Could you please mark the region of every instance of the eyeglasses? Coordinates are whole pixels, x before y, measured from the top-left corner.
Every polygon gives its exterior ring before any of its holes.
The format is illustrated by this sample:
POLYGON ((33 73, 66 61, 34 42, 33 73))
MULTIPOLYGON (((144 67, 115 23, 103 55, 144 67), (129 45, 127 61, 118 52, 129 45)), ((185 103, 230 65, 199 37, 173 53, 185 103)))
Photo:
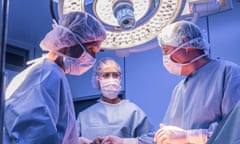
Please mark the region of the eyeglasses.
POLYGON ((104 78, 107 79, 105 78, 110 78, 111 77, 116 79, 120 78, 121 74, 120 72, 103 72, 99 74, 99 76, 104 78))

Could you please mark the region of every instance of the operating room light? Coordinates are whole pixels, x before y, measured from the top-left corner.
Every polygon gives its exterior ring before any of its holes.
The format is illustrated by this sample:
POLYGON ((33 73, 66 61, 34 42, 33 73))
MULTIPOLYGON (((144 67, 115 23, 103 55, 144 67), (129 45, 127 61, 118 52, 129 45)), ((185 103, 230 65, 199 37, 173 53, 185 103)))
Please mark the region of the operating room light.
POLYGON ((107 31, 107 38, 102 44, 103 49, 109 49, 114 50, 121 49, 125 49, 138 46, 143 44, 154 39, 160 32, 162 28, 168 24, 173 22, 182 10, 182 5, 184 4, 184 0, 133 0, 129 1, 123 0, 122 3, 126 4, 127 3, 133 6, 134 21, 133 19, 129 20, 130 25, 132 21, 133 25, 127 26, 118 22, 114 14, 115 13, 114 8, 116 9, 116 3, 120 3, 121 1, 113 0, 97 0, 93 1, 89 0, 66 0, 64 1, 59 1, 60 9, 62 9, 59 14, 67 13, 71 11, 85 11, 90 13, 100 20, 104 25, 107 31), (126 26, 127 28, 123 27, 126 26))
POLYGON ((147 50, 151 48, 156 48, 151 44, 156 42, 156 36, 160 33, 162 28, 167 25, 175 21, 183 19, 190 19, 195 17, 195 21, 200 16, 205 16, 209 15, 213 13, 217 13, 231 8, 231 0, 221 0, 221 2, 224 1, 224 5, 219 5, 219 0, 58 0, 58 10, 59 16, 66 13, 74 11, 84 11, 90 13, 102 22, 107 31, 107 38, 102 44, 102 49, 111 50, 124 50, 129 52, 133 51, 135 52, 147 50), (209 9, 209 5, 210 6, 215 9, 209 9))

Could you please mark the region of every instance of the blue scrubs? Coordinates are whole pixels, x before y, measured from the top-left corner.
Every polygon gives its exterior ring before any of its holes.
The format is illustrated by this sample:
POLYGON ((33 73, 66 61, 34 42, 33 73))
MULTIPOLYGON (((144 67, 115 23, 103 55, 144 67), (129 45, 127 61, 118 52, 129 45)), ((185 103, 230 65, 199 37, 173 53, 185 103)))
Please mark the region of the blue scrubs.
POLYGON ((76 129, 76 122, 75 118, 73 105, 72 98, 69 85, 67 80, 64 74, 58 65, 46 59, 43 59, 38 62, 32 65, 16 76, 11 82, 8 87, 6 91, 5 118, 5 128, 4 126, 5 134, 5 144, 15 143, 18 144, 78 144, 79 142, 76 129))
POLYGON ((80 112, 78 116, 79 136, 82 136, 92 140, 96 137, 101 137, 105 136, 112 135, 118 136, 124 138, 131 138, 139 136, 153 131, 153 127, 148 118, 145 114, 138 106, 131 102, 127 100, 122 100, 120 103, 116 104, 110 104, 105 102, 101 100, 99 100, 99 102, 93 105, 87 109, 82 112, 80 112))
POLYGON ((217 128, 214 132, 210 139, 208 140, 207 144, 239 144, 240 142, 240 124, 239 126, 240 118, 240 100, 235 106, 231 112, 230 112, 228 116, 224 118, 224 120, 220 122, 217 128))
POLYGON ((194 73, 183 80, 176 86, 173 92, 171 100, 163 121, 165 124, 177 126, 184 129, 206 129, 205 132, 210 130, 209 126, 215 122, 219 123, 232 109, 240 98, 240 66, 228 61, 216 59, 211 61, 207 64, 202 67, 194 73))

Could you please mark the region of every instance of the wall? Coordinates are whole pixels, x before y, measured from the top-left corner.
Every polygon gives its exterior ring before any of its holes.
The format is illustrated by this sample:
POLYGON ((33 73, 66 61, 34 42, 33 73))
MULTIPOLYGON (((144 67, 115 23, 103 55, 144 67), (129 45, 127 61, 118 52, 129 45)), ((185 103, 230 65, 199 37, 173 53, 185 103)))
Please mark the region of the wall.
MULTIPOLYGON (((39 47, 39 43, 42 38, 44 37, 45 33, 51 29, 51 22, 52 24, 51 16, 49 10, 49 2, 47 1, 38 1, 26 0, 22 1, 16 0, 9 0, 8 21, 7 39, 7 43, 30 51, 30 59, 32 59, 38 57, 42 54, 42 52, 39 47)), ((7 85, 12 78, 12 77, 18 73, 20 71, 15 71, 7 69, 7 85)))
MULTIPOLYGON (((113 51, 107 51, 98 53, 98 58, 109 56, 114 57, 122 66, 124 74, 123 87, 126 91, 126 97, 140 106, 147 114, 151 119, 155 127, 157 128, 162 119, 170 98, 172 90, 177 82, 183 78, 179 76, 171 75, 166 71, 162 64, 162 54, 160 48, 156 48, 151 50, 139 53, 133 53, 126 57, 117 57, 113 51)), ((16 0, 11 0, 9 8, 9 18, 8 41, 24 47, 33 53, 32 58, 40 56, 42 52, 39 47, 39 43, 43 37, 51 28, 52 23, 48 3, 48 1, 40 1, 26 0, 22 1, 16 0)), ((212 57, 219 57, 224 59, 228 59, 240 64, 240 60, 239 56, 240 50, 239 46, 240 42, 239 38, 240 36, 240 21, 239 17, 240 11, 240 3, 238 3, 234 0, 233 2, 234 6, 233 10, 199 19, 197 23, 206 33, 206 39, 208 34, 211 42, 212 57), (209 33, 206 32, 209 28, 209 33)), ((98 94, 100 92, 96 89, 92 88, 91 81, 92 69, 80 77, 72 76, 68 76, 69 81, 74 97, 80 97, 98 94)), ((8 82, 18 72, 7 70, 8 74, 8 82)))

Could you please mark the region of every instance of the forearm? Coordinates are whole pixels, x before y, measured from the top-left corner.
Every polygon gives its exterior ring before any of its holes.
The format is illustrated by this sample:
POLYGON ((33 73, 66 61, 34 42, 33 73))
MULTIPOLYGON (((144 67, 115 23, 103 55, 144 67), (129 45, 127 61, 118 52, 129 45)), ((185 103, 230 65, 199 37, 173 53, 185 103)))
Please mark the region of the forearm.
POLYGON ((169 126, 163 125, 159 126, 162 127, 155 133, 154 140, 157 144, 168 143, 175 144, 182 143, 201 144, 205 144, 214 131, 217 125, 217 123, 212 123, 208 129, 195 129, 185 130, 175 126, 169 126))
POLYGON ((209 133, 208 134, 208 129, 197 129, 193 130, 187 130, 187 134, 186 143, 190 143, 205 144, 207 142, 209 133))

